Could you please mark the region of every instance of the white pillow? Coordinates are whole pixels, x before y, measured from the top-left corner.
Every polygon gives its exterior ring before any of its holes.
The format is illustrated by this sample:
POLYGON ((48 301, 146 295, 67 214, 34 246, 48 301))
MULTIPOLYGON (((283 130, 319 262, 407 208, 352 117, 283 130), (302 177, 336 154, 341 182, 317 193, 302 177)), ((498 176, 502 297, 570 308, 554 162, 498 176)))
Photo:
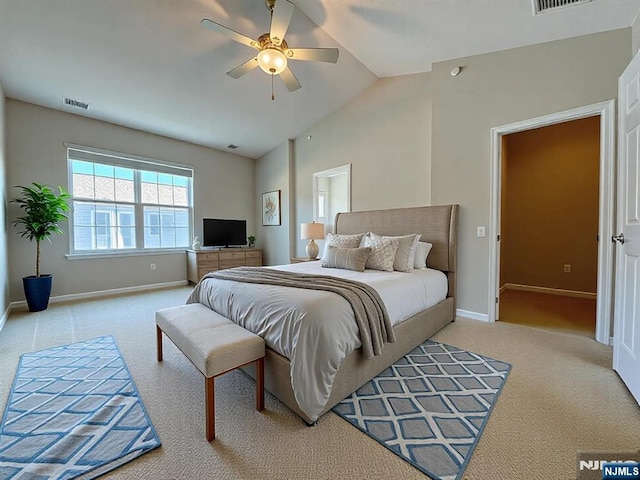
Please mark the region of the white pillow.
POLYGON ((397 271, 408 272, 414 268, 416 247, 421 234, 413 234, 402 236, 381 236, 371 232, 370 234, 371 238, 386 238, 399 239, 399 243, 396 252, 394 260, 393 269, 397 271))
POLYGON ((417 248, 419 241, 421 237, 421 234, 416 234, 411 246, 408 263, 410 269, 414 269, 415 267, 415 260, 417 248))
POLYGON ((368 232, 364 233, 361 239, 359 246, 359 248, 364 248, 366 243, 366 239, 371 235, 371 232, 368 232))
POLYGON ((418 241, 416 248, 414 268, 419 269, 423 269, 427 267, 426 263, 428 255, 432 247, 431 243, 424 242, 418 241))
POLYGON ((381 237, 374 238, 371 236, 366 238, 365 243, 366 247, 371 247, 371 252, 367 261, 366 268, 384 271, 393 271, 395 255, 397 250, 400 239, 399 238, 381 237))
POLYGON ((326 237, 324 251, 322 258, 322 260, 325 260, 327 255, 329 245, 330 246, 335 246, 341 248, 359 248, 361 239, 364 235, 364 233, 349 235, 336 234, 332 233, 328 233, 326 237))

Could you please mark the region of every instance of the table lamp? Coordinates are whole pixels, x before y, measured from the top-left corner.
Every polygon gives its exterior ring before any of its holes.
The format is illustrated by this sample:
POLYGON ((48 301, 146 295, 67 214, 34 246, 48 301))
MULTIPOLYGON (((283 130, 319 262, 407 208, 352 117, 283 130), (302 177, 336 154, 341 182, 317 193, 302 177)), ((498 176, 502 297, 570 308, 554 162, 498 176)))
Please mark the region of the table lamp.
POLYGON ((316 239, 324 239, 324 224, 320 223, 313 222, 311 223, 301 223, 301 238, 310 240, 306 248, 306 252, 309 260, 313 260, 317 258, 319 251, 318 245, 313 241, 316 239))

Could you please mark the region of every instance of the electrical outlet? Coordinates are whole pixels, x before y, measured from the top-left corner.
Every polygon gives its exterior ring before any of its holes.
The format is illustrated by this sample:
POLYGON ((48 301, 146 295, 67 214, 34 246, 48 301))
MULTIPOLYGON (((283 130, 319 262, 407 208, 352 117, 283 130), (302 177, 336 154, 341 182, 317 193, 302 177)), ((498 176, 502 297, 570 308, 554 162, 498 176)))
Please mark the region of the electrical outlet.
POLYGON ((563 269, 564 273, 571 273, 571 265, 569 264, 564 264, 564 268, 563 269))
POLYGON ((150 266, 150 270, 156 270, 156 265, 155 263, 151 263, 150 266))

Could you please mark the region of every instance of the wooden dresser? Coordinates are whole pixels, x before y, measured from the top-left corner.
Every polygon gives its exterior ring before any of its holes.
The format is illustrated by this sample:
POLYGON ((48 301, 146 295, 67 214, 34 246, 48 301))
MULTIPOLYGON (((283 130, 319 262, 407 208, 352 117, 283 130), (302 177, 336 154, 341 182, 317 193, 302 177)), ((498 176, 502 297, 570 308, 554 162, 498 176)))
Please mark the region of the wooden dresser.
POLYGON ((261 249, 251 248, 226 248, 219 250, 187 250, 187 274, 189 282, 196 283, 208 272, 241 266, 262 266, 262 254, 261 249))

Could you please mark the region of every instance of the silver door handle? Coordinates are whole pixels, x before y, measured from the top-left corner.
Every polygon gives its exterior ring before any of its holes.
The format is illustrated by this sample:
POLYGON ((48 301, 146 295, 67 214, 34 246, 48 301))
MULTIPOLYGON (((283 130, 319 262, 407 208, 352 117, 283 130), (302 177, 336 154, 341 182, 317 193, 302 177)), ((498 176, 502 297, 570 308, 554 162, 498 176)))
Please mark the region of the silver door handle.
POLYGON ((623 244, 625 243, 625 239, 623 233, 618 234, 620 235, 615 235, 611 237, 613 243, 614 242, 620 242, 618 243, 623 244))

